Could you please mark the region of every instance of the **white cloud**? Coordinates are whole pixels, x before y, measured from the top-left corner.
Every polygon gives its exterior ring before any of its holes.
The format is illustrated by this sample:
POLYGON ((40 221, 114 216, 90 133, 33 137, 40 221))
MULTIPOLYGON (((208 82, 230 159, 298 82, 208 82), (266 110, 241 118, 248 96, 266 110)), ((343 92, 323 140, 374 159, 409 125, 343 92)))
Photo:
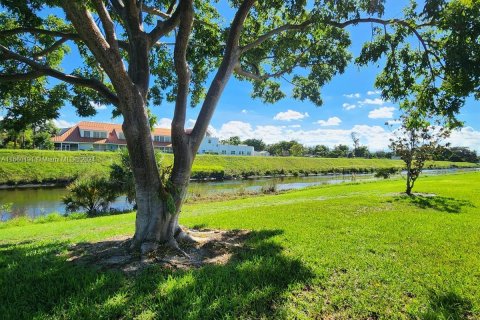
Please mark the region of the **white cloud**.
POLYGON ((390 119, 393 117, 393 113, 395 109, 394 107, 382 107, 373 110, 369 112, 368 117, 374 119, 390 119))
POLYGON ((246 114, 249 112, 245 109, 243 109, 242 108, 241 113, 246 114))
MULTIPOLYGON (((196 120, 192 119, 188 119, 186 122, 186 126, 184 126, 188 129, 191 129, 195 126, 196 120)), ((207 129, 210 134, 214 136, 217 136, 218 134, 217 130, 211 125, 209 125, 207 129)))
POLYGON ((94 107, 97 110, 103 110, 107 109, 107 106, 103 104, 92 102, 94 101, 90 101, 90 105, 94 107))
POLYGON ((387 102, 382 99, 378 98, 371 99, 369 98, 367 98, 363 100, 357 102, 361 105, 378 105, 380 106, 385 104, 387 102))
POLYGON ((188 119, 186 122, 186 128, 193 128, 196 122, 196 120, 192 119, 188 119))
POLYGON ((382 92, 380 90, 377 90, 373 91, 367 91, 367 95, 371 96, 372 95, 378 95, 382 92))
POLYGON ((351 133, 355 132, 360 139, 361 145, 367 145, 370 150, 387 150, 391 133, 382 126, 356 125, 350 129, 341 129, 321 128, 313 130, 303 130, 299 127, 266 125, 264 126, 260 125, 253 127, 250 123, 239 121, 229 121, 221 126, 221 128, 214 135, 222 139, 234 136, 238 136, 243 140, 250 138, 260 138, 265 142, 269 144, 284 140, 296 140, 303 144, 311 146, 312 145, 322 144, 331 147, 335 145, 342 144, 351 145, 351 133))
POLYGON ((400 120, 390 120, 386 122, 388 125, 395 125, 400 124, 403 122, 400 120))
POLYGON ((170 129, 171 127, 171 125, 172 119, 168 118, 161 118, 156 124, 155 126, 161 128, 166 128, 170 129))
POLYGON ((59 120, 55 119, 54 118, 53 122, 56 127, 61 128, 68 128, 72 127, 77 123, 70 122, 66 120, 58 119, 59 120))
POLYGON ((451 143, 451 146, 455 146, 468 147, 480 153, 480 131, 476 131, 471 127, 464 127, 459 130, 453 131, 447 141, 451 143))
POLYGON ((351 110, 356 108, 356 105, 354 104, 345 103, 342 105, 343 109, 347 110, 351 110))
POLYGON ((307 112, 303 113, 289 109, 288 111, 284 112, 280 112, 274 116, 273 120, 287 121, 296 120, 300 120, 304 118, 309 117, 309 115, 307 112))
POLYGON ((253 138, 252 134, 253 130, 252 126, 248 123, 240 121, 230 121, 228 122, 223 124, 219 131, 218 132, 218 136, 221 138, 226 138, 234 136, 238 136, 248 138, 253 138))
POLYGON ((327 120, 320 120, 316 123, 320 124, 320 126, 337 126, 342 122, 340 118, 336 117, 331 117, 327 120))
POLYGON ((349 98, 360 98, 361 94, 360 96, 360 93, 353 93, 349 94, 345 94, 342 96, 349 98))
MULTIPOLYGON (((366 145, 371 151, 383 150, 387 150, 393 133, 383 126, 356 125, 349 129, 320 128, 312 130, 303 130, 299 127, 286 126, 260 125, 253 127, 250 123, 239 121, 230 121, 226 123, 217 131, 213 128, 214 132, 214 136, 224 139, 232 136, 238 136, 243 140, 250 138, 260 138, 265 142, 269 144, 284 140, 295 140, 301 143, 309 146, 321 144, 331 147, 340 144, 352 145, 351 134, 354 131, 359 138, 362 145, 366 145)), ((480 131, 477 131, 470 127, 466 127, 458 131, 453 132, 448 141, 455 146, 467 146, 480 152, 480 131)))

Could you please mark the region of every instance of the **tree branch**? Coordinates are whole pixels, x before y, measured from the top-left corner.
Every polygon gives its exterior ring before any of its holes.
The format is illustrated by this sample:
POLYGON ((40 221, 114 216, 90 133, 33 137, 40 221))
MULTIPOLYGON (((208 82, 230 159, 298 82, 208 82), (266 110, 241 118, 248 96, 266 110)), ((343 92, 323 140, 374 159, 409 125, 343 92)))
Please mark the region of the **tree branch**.
POLYGON ((240 63, 237 63, 234 69, 235 72, 239 75, 244 77, 249 78, 255 81, 264 81, 265 79, 262 75, 256 74, 245 70, 241 67, 240 63))
MULTIPOLYGON (((82 41, 81 37, 78 34, 60 31, 35 28, 25 27, 20 28, 16 28, 7 30, 0 30, 0 37, 8 36, 23 33, 40 34, 45 35, 49 35, 75 41, 82 41)), ((119 47, 128 51, 129 47, 128 42, 121 40, 117 40, 119 47)))
MULTIPOLYGON (((176 27, 177 27, 180 22, 180 4, 176 9, 172 15, 165 14, 165 21, 157 20, 157 24, 153 30, 149 34, 150 44, 154 44, 163 36, 167 34, 172 31, 176 27)), ((153 8, 148 7, 150 11, 161 13, 162 12, 158 10, 153 8)), ((171 3, 175 3, 175 1, 171 3)))
MULTIPOLYGON (((434 78, 436 76, 432 65, 428 55, 432 55, 437 61, 441 61, 435 53, 428 49, 427 45, 421 34, 419 33, 418 29, 431 26, 434 24, 429 22, 413 26, 405 20, 397 19, 383 19, 370 17, 368 18, 357 18, 342 22, 328 20, 322 21, 316 21, 312 19, 305 20, 303 23, 297 24, 288 24, 275 28, 260 36, 255 40, 251 42, 247 45, 241 48, 241 54, 260 45, 274 36, 283 32, 294 30, 301 31, 305 29, 310 25, 314 23, 324 24, 343 29, 351 25, 355 25, 361 23, 376 23, 385 26, 395 24, 403 26, 409 29, 421 43, 428 60, 429 68, 434 78)), ((245 73, 246 71, 239 70, 239 72, 245 73)))
POLYGON ((0 74, 0 82, 19 81, 36 79, 44 75, 42 72, 36 70, 29 72, 25 73, 7 74, 0 74))
POLYGON ((17 77, 17 80, 24 80, 36 78, 42 75, 50 76, 71 84, 87 87, 93 89, 103 96, 114 105, 118 105, 119 101, 118 97, 104 84, 100 80, 86 78, 74 75, 70 75, 66 74, 18 54, 10 50, 4 46, 0 44, 0 50, 8 59, 12 59, 27 64, 35 70, 24 74, 7 75, 3 75, 0 77, 0 81, 9 81, 13 80, 12 77, 17 77))
POLYGON ((252 42, 245 46, 240 49, 241 53, 243 53, 253 48, 258 46, 272 37, 283 32, 293 30, 299 30, 299 31, 303 30, 313 23, 313 20, 310 19, 300 24, 294 25, 296 24, 287 24, 274 29, 264 34, 252 42))
POLYGON ((237 63, 234 70, 239 75, 252 79, 256 81, 263 81, 270 78, 278 78, 284 75, 284 74, 292 72, 293 69, 299 66, 302 59, 312 46, 311 45, 305 49, 298 54, 294 62, 289 66, 283 69, 273 73, 269 73, 261 75, 260 73, 255 74, 247 71, 242 68, 240 62, 237 63))
POLYGON ((109 13, 104 4, 103 0, 94 0, 93 2, 99 16, 101 20, 105 33, 106 39, 112 49, 118 51, 118 44, 116 39, 115 28, 115 27, 109 13))
POLYGON ((103 36, 97 25, 93 20, 92 16, 85 6, 76 1, 62 1, 62 6, 67 14, 67 16, 72 23, 79 34, 82 40, 87 46, 109 77, 117 92, 127 89, 131 82, 126 70, 119 52, 111 49, 109 44, 103 36))
POLYGON ((158 16, 164 19, 168 19, 171 18, 171 15, 164 12, 156 8, 151 7, 145 4, 143 4, 142 9, 145 12, 154 15, 158 16))
POLYGON ((52 52, 58 48, 63 44, 69 40, 68 38, 61 38, 60 40, 56 41, 53 45, 33 54, 33 57, 36 59, 46 55, 52 52))
POLYGON ((243 29, 245 20, 250 10, 256 1, 254 0, 244 0, 241 4, 231 24, 226 46, 225 53, 219 68, 208 90, 197 120, 193 129, 190 135, 192 153, 195 154, 205 134, 221 95, 225 87, 228 80, 232 74, 240 56, 239 43, 240 36, 243 29))
POLYGON ((55 36, 56 37, 66 38, 72 40, 80 40, 80 36, 78 35, 79 34, 60 31, 51 30, 35 28, 27 27, 18 27, 20 28, 16 28, 7 30, 1 30, 0 33, 0 37, 2 37, 24 33, 38 34, 55 36))
POLYGON ((191 76, 186 56, 191 31, 193 23, 193 0, 180 0, 180 4, 176 10, 177 14, 181 15, 181 20, 178 33, 176 39, 176 44, 174 50, 174 62, 178 80, 177 95, 174 116, 172 122, 172 136, 178 138, 178 142, 184 144, 185 140, 185 131, 184 129, 186 117, 186 110, 188 102, 188 95, 191 76))
MULTIPOLYGON (((179 6, 175 12, 181 12, 181 19, 178 32, 176 38, 176 44, 174 50, 174 65, 178 80, 174 116, 171 124, 172 136, 172 144, 175 157, 173 166, 170 178, 174 185, 183 185, 188 183, 188 177, 194 156, 189 147, 189 137, 185 132, 186 111, 188 102, 188 97, 191 75, 187 60, 187 51, 193 23, 194 12, 193 7, 193 0, 180 0, 179 6)), ((184 196, 180 195, 176 201, 181 201, 184 196)))
MULTIPOLYGON (((156 8, 151 7, 147 5, 143 4, 143 8, 142 6, 143 11, 150 14, 155 15, 163 19, 170 19, 173 15, 170 14, 162 11, 156 8)), ((195 19, 194 18, 194 23, 198 23, 217 29, 219 28, 218 25, 201 20, 195 19)))

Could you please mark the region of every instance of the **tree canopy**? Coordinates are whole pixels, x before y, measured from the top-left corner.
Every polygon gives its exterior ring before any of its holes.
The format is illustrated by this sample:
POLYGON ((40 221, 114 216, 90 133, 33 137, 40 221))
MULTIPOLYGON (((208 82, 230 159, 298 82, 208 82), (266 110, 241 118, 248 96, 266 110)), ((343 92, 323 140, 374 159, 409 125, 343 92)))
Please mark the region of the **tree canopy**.
MULTIPOLYGON (((458 0, 427 0, 422 8, 414 0, 405 7, 403 18, 383 17, 385 1, 375 0, 313 1, 246 1, 229 1, 230 11, 237 12, 230 24, 217 3, 196 1, 192 4, 195 16, 191 32, 188 36, 188 48, 186 58, 191 74, 189 86, 191 106, 195 106, 203 101, 206 95, 205 83, 209 74, 216 71, 231 53, 232 44, 227 37, 238 27, 238 47, 235 51, 233 70, 236 77, 253 82, 252 96, 273 103, 287 95, 280 84, 285 80, 293 85, 292 96, 301 100, 309 100, 318 105, 322 104, 321 87, 335 75, 343 72, 353 57, 348 49, 350 42, 347 27, 363 23, 372 24, 372 40, 365 44, 360 56, 354 60, 359 65, 384 62, 384 67, 377 77, 376 86, 381 89, 383 98, 401 102, 403 109, 416 108, 448 117, 452 124, 466 97, 473 93, 478 97, 480 82, 480 22, 480 5, 478 1, 458 0)), ((0 15, 0 66, 1 100, 4 106, 27 90, 22 87, 33 80, 37 90, 53 89, 47 99, 71 100, 80 115, 88 116, 95 113, 94 104, 119 104, 113 77, 104 67, 107 57, 100 58, 91 42, 95 41, 110 47, 110 54, 118 53, 118 62, 122 61, 129 69, 136 68, 132 59, 136 58, 128 40, 133 36, 129 23, 141 24, 140 32, 148 33, 149 56, 144 57, 154 80, 147 86, 150 105, 160 105, 164 100, 175 101, 178 87, 178 76, 175 70, 174 32, 179 26, 185 1, 150 0, 140 1, 70 1, 69 5, 53 0, 16 1, 4 0, 1 5, 4 10, 0 15), (90 34, 88 41, 75 25, 74 7, 81 8, 83 14, 88 15, 96 33, 90 34), (71 67, 71 73, 64 72, 60 66, 73 48, 80 53, 83 60, 79 65, 71 67), (138 8, 135 17, 128 18, 130 2, 138 8), (63 7, 68 18, 64 19, 55 7, 63 7), (69 86, 51 80, 45 81, 46 77, 65 81, 69 86)))

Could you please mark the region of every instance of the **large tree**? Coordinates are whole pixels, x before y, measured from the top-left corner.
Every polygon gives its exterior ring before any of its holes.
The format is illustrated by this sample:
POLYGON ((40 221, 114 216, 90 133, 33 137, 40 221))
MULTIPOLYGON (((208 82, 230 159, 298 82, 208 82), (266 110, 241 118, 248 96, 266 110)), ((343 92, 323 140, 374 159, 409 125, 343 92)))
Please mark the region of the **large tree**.
MULTIPOLYGON (((356 61, 360 66, 372 62, 385 65, 375 82, 385 99, 402 102, 403 109, 415 108, 440 114, 449 118, 456 125, 455 116, 466 97, 479 89, 480 59, 478 39, 480 14, 478 1, 463 1, 426 0, 424 7, 418 9, 414 1, 406 7, 402 18, 384 17, 384 0, 319 0, 312 2, 301 0, 232 0, 228 2, 181 0, 32 0, 28 1, 2 0, 0 19, 0 82, 29 81, 33 79, 57 79, 43 82, 48 89, 60 82, 68 84, 69 97, 81 116, 95 113, 94 104, 113 104, 116 114, 121 115, 135 181, 136 201, 138 207, 133 245, 145 251, 153 250, 161 241, 177 247, 176 239, 185 235, 178 224, 178 217, 189 180, 192 163, 224 89, 232 75, 253 82, 253 96, 270 103, 285 97, 280 84, 287 82, 291 83, 293 98, 309 100, 318 105, 322 104, 320 88, 335 75, 343 72, 351 59, 349 28, 361 24, 372 25, 372 40, 367 43, 356 61), (172 126, 174 166, 167 180, 156 163, 150 128, 151 118, 147 107, 160 104, 164 98, 175 103, 172 126), (79 53, 83 60, 77 67, 65 73, 57 61, 68 57, 70 51, 79 53), (193 131, 185 132, 185 122, 188 103, 201 106, 193 131), (210 79, 206 91, 203 85, 210 79)), ((10 93, 9 86, 3 86, 2 91, 10 93)))

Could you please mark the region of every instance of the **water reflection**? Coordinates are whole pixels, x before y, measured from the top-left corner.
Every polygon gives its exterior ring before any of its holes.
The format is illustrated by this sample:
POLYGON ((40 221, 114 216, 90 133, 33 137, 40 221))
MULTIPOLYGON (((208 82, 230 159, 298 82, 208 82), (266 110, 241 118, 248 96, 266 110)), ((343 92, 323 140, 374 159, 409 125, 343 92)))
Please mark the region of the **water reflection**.
MULTIPOLYGON (((8 213, 4 212, 0 212, 0 221, 4 221, 19 216, 28 216, 33 218, 55 212, 65 214, 65 207, 61 199, 67 194, 66 188, 20 188, 18 189, 8 189, 0 190, 0 205, 11 203, 12 206, 8 213)), ((219 181, 199 182, 191 182, 189 189, 189 196, 207 196, 222 193, 233 193, 242 190, 250 192, 258 192, 264 187, 269 185, 273 182, 271 178, 261 178, 259 179, 219 181)), ((299 177, 279 177, 275 178, 277 190, 301 189, 307 187, 328 184, 335 184, 356 181, 364 181, 376 179, 372 174, 342 175, 333 175, 328 175, 299 177)), ((457 169, 425 170, 423 175, 434 175, 464 171, 477 171, 480 169, 457 169)), ((119 197, 111 206, 113 209, 122 211, 132 209, 132 206, 126 201, 125 197, 119 197)))

